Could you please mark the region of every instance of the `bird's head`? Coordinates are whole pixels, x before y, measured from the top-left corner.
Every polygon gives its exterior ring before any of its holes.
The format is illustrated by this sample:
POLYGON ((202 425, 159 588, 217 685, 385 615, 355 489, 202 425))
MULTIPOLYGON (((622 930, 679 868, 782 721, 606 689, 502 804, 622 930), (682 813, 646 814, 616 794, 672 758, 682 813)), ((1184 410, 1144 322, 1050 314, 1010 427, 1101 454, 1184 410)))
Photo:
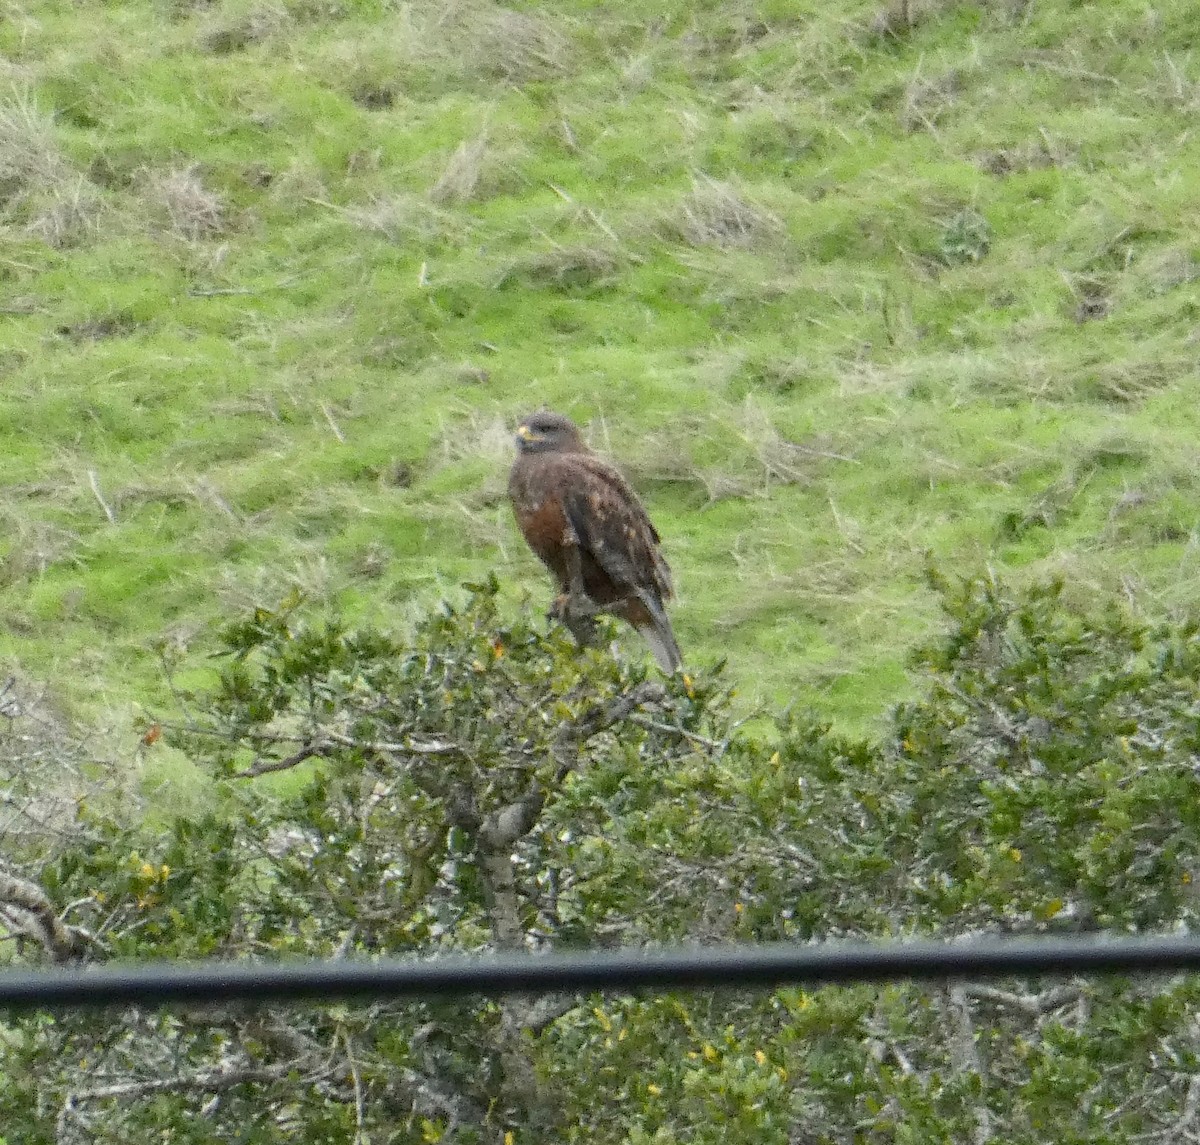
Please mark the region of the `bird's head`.
POLYGON ((519 453, 550 452, 587 452, 586 448, 574 423, 565 416, 548 411, 539 411, 522 419, 516 431, 515 440, 519 453))

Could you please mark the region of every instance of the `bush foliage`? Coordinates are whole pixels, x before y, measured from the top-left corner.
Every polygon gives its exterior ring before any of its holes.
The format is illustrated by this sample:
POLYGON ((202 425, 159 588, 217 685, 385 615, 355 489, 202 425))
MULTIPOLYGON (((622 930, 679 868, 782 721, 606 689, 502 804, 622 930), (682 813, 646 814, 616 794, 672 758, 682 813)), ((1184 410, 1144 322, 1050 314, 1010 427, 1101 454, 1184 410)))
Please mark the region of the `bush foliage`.
MULTIPOLYGON (((941 587, 946 632, 920 652, 924 697, 897 710, 880 742, 850 741, 798 715, 734 719, 720 670, 664 679, 500 609, 493 583, 425 618, 410 641, 308 615, 294 601, 226 628, 215 689, 181 696, 191 715, 167 734, 214 778, 201 811, 143 819, 111 801, 77 802, 72 828, 25 843, 26 868, 10 877, 42 895, 63 934, 57 945, 10 899, 3 918, 28 957, 272 959, 707 942, 1064 931, 1171 931, 1193 925, 1200 818, 1195 763, 1197 657, 1192 623, 1148 629, 1114 608, 1081 614, 1054 584, 1014 595, 988 577, 941 587)), ((0 1047, 0 1110, 8 1141, 118 1142, 166 1134, 172 1142, 393 1141, 756 1142, 1177 1140, 1200 1093, 1194 981, 1181 977, 746 991, 439 1001, 251 1009, 220 1005, 184 1012, 66 1013, 9 1020, 0 1047)))

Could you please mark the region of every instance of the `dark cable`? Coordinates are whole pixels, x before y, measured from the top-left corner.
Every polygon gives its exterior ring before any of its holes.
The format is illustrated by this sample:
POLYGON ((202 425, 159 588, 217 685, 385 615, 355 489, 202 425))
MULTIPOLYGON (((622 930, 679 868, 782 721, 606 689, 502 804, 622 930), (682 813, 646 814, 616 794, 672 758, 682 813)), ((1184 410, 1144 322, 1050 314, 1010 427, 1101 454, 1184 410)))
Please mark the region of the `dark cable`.
POLYGON ((977 979, 1003 976, 1200 970, 1200 937, 1161 936, 1128 938, 979 939, 959 942, 926 942, 785 944, 684 948, 648 952, 628 951, 439 958, 423 960, 115 964, 0 973, 0 1006, 14 1009, 127 1004, 150 1005, 187 1003, 321 1001, 356 998, 376 1000, 438 995, 490 995, 588 990, 733 988, 827 984, 906 979, 977 979))

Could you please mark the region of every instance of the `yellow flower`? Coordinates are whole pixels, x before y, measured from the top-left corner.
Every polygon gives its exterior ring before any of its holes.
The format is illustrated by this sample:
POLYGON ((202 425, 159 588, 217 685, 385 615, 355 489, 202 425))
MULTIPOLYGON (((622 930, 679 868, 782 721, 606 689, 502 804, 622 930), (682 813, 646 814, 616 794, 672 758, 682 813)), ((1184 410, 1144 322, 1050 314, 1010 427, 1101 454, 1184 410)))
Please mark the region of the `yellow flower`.
POLYGON ((755 1051, 754 1057, 757 1064, 761 1066, 766 1064, 767 1060, 766 1054, 760 1049, 755 1051))
POLYGON ((1056 898, 1046 903, 1042 910, 1042 917, 1046 920, 1052 919, 1064 909, 1064 901, 1060 898, 1056 898))
POLYGON ((661 1095, 662 1091, 661 1087, 653 1083, 649 1083, 647 1086, 647 1090, 651 1095, 656 1096, 661 1095))

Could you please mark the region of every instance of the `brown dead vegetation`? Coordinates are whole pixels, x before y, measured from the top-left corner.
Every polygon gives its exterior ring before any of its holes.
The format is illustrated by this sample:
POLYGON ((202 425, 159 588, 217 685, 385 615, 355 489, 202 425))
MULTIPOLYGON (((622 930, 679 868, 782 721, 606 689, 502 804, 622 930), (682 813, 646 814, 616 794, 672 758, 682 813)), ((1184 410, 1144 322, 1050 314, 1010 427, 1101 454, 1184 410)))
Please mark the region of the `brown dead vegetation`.
POLYGON ((705 175, 696 175, 693 180, 692 189, 683 199, 675 213, 663 223, 667 234, 695 247, 714 247, 720 249, 751 249, 781 238, 785 231, 780 217, 752 200, 733 183, 715 179, 705 175))
POLYGON ((189 241, 198 241, 220 235, 227 226, 227 207, 222 197, 205 186, 197 166, 162 172, 150 172, 146 177, 146 196, 164 217, 166 223, 174 234, 189 241))

